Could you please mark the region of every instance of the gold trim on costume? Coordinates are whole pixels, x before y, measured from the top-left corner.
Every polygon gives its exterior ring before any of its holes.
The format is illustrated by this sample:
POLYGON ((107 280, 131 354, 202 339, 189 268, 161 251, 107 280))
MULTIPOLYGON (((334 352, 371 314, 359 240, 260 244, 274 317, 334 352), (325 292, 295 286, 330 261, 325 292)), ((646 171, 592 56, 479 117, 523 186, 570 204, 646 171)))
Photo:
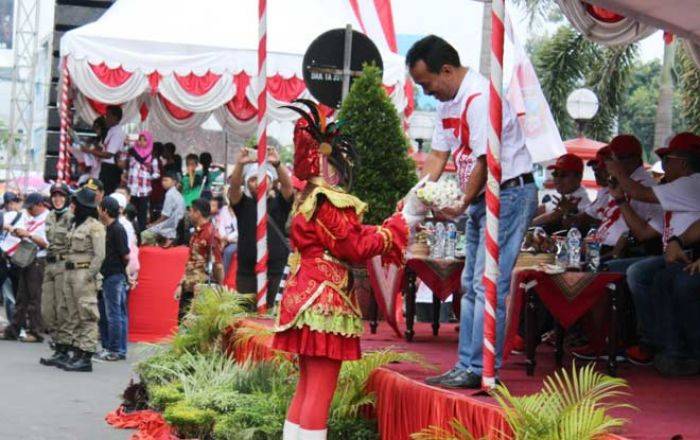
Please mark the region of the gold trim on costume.
POLYGON ((314 177, 308 181, 316 186, 311 193, 306 196, 304 201, 299 206, 297 212, 301 213, 307 221, 310 221, 316 210, 318 201, 317 200, 319 195, 324 195, 336 208, 353 208, 360 219, 368 209, 367 204, 363 202, 358 198, 345 192, 340 188, 336 187, 332 187, 326 183, 322 178, 314 177))

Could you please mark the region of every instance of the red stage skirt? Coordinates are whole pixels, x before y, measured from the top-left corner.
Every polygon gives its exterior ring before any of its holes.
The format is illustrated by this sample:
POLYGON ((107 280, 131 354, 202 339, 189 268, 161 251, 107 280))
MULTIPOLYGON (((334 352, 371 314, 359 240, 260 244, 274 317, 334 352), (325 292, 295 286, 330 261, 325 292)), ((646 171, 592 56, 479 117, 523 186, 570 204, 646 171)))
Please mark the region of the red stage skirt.
POLYGON ((312 330, 306 325, 301 328, 292 328, 275 334, 273 340, 272 346, 274 349, 306 356, 323 357, 342 361, 351 360, 357 360, 361 358, 360 337, 346 337, 341 335, 321 332, 312 330))

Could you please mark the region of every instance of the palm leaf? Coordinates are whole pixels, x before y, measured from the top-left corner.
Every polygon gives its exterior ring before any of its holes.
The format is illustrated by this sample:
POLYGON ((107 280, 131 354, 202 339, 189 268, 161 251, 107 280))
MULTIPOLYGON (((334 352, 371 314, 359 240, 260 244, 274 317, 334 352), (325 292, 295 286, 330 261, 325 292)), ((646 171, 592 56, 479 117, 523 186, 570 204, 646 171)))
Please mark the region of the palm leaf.
POLYGON ((180 353, 184 351, 209 351, 220 341, 222 333, 236 322, 246 316, 252 300, 250 296, 239 294, 222 286, 213 285, 202 288, 194 299, 189 312, 185 317, 180 327, 180 331, 173 340, 173 347, 176 352, 180 353))
POLYGON ((374 406, 375 396, 367 391, 367 386, 370 376, 374 370, 391 363, 404 362, 417 364, 425 368, 431 368, 422 356, 416 353, 395 351, 390 347, 378 351, 366 352, 360 360, 356 361, 343 363, 339 377, 337 389, 334 398, 331 413, 331 418, 338 418, 357 417, 364 406, 374 406))
POLYGON ((564 369, 546 378, 540 392, 527 396, 513 396, 505 386, 496 387, 494 396, 501 407, 516 439, 541 439, 546 440, 591 439, 623 425, 625 420, 608 416, 607 413, 613 408, 632 408, 629 405, 612 401, 628 394, 622 390, 627 386, 623 379, 613 378, 596 372, 592 364, 578 370, 574 364, 570 372, 564 369))

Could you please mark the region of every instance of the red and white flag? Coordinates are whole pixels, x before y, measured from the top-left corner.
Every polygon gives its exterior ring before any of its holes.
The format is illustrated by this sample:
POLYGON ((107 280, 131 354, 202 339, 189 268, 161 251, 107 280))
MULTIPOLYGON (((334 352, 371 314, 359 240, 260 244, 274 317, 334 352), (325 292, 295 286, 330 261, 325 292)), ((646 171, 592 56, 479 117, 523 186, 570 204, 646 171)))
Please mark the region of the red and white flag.
POLYGON ((543 92, 535 70, 524 48, 515 36, 510 18, 506 14, 505 27, 510 56, 512 63, 512 74, 506 93, 506 98, 517 115, 524 132, 527 147, 534 163, 546 162, 557 158, 567 152, 543 92))

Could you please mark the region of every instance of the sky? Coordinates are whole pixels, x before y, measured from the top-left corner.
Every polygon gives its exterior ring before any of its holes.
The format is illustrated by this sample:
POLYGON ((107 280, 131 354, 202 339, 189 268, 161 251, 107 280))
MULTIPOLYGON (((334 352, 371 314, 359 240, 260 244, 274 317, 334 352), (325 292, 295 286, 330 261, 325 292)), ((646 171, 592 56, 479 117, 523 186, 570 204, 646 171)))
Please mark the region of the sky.
MULTIPOLYGON (((446 39, 458 49, 464 64, 477 67, 481 40, 481 25, 483 4, 474 0, 392 0, 392 6, 396 35, 425 35, 433 33, 446 39)), ((508 12, 511 16, 517 37, 524 43, 534 30, 529 30, 527 14, 522 8, 514 5, 512 1, 507 1, 506 7, 508 12)), ((661 32, 657 32, 641 42, 639 54, 643 62, 656 58, 661 58, 663 53, 663 43, 661 32)), ((538 24, 536 32, 553 32, 558 26, 553 24, 538 24)))

